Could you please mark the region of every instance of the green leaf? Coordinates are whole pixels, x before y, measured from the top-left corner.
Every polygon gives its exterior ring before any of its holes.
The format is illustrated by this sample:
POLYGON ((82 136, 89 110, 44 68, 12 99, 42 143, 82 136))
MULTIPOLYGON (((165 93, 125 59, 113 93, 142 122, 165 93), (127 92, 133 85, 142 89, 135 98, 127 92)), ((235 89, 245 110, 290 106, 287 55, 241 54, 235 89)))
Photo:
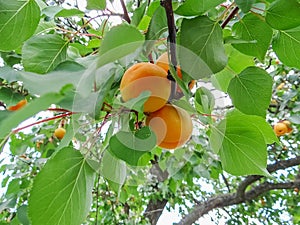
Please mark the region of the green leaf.
POLYGON ((62 72, 63 71, 74 72, 81 71, 85 70, 85 67, 80 64, 75 62, 76 61, 72 61, 66 60, 68 61, 65 61, 61 63, 56 67, 54 71, 55 71, 59 72, 58 71, 62 72))
POLYGON ((5 201, 0 203, 0 213, 2 213, 5 209, 14 208, 16 206, 16 202, 17 198, 15 197, 13 198, 9 198, 9 199, 5 201))
POLYGON ((207 89, 205 87, 201 87, 199 88, 198 88, 195 94, 195 103, 197 111, 203 114, 210 114, 212 111, 214 107, 215 103, 213 94, 207 89))
POLYGON ((137 27, 142 19, 145 13, 146 8, 147 4, 147 2, 143 2, 145 3, 141 4, 141 6, 136 9, 135 10, 133 13, 133 15, 131 19, 131 24, 137 27))
POLYGON ((283 31, 279 31, 273 40, 272 46, 276 54, 280 60, 281 61, 286 65, 291 67, 295 67, 300 69, 300 25, 299 27, 289 30, 283 31))
POLYGON ((91 49, 95 48, 99 48, 101 44, 101 40, 97 39, 93 39, 89 41, 87 47, 89 48, 93 48, 91 49))
POLYGON ((204 0, 185 0, 183 4, 178 7, 175 11, 176 14, 186 16, 193 16, 200 15, 207 11, 224 2, 224 0, 208 0, 210 1, 204 0))
POLYGON ((266 113, 266 109, 268 108, 271 98, 272 92, 272 84, 273 84, 271 76, 264 70, 260 68, 256 67, 249 67, 244 70, 237 76, 234 77, 231 81, 228 88, 228 92, 230 96, 235 107, 245 114, 249 114, 261 116, 265 117, 266 113))
POLYGON ((17 196, 20 191, 20 189, 21 179, 17 178, 12 180, 11 180, 9 184, 8 185, 5 195, 6 198, 9 198, 17 196))
POLYGON ((25 98, 25 97, 18 92, 13 92, 13 90, 9 88, 3 87, 4 88, 0 88, 0 101, 4 102, 6 105, 7 106, 15 105, 16 104, 21 100, 25 98))
POLYGON ((37 27, 40 20, 40 8, 34 0, 9 0, 11 1, 4 0, 0 0, 0 50, 6 51, 9 50, 13 50, 19 47, 22 43, 33 35, 35 30, 37 27))
POLYGON ((227 89, 232 78, 241 72, 246 68, 250 66, 254 66, 255 65, 254 61, 254 57, 243 54, 234 48, 230 45, 225 45, 225 49, 226 53, 228 56, 228 63, 226 67, 221 71, 211 77, 211 80, 214 86, 218 89, 224 91, 222 92, 227 92, 227 89))
POLYGON ((235 115, 228 116, 215 127, 212 130, 210 141, 212 147, 214 151, 219 153, 223 169, 229 173, 237 176, 254 174, 261 175, 269 175, 266 169, 267 163, 267 150, 265 140, 260 130, 253 123, 253 116, 246 115, 241 118, 235 115))
POLYGON ((12 67, 16 64, 19 64, 21 60, 21 56, 17 54, 14 52, 1 52, 0 57, 1 55, 1 57, 7 65, 12 67))
POLYGON ((242 11, 242 12, 246 13, 249 12, 252 6, 255 2, 255 0, 235 0, 235 2, 237 5, 242 11))
POLYGON ((228 112, 227 117, 231 116, 234 117, 235 120, 243 121, 247 120, 247 122, 252 123, 252 125, 256 127, 264 138, 266 144, 271 144, 275 143, 275 142, 279 144, 279 141, 271 125, 263 118, 259 116, 251 115, 252 116, 244 114, 237 110, 232 110, 234 111, 228 112))
POLYGON ((172 101, 171 104, 174 105, 175 105, 191 113, 192 114, 197 113, 197 111, 195 109, 191 104, 186 98, 180 98, 182 99, 172 101))
POLYGON ((86 8, 90 10, 104 10, 106 7, 106 0, 87 0, 87 6, 86 8))
POLYGON ((151 49, 154 45, 156 40, 168 29, 167 26, 167 19, 166 15, 165 10, 162 6, 158 6, 154 12, 154 13, 151 19, 147 32, 145 36, 147 41, 146 44, 146 56, 151 50, 151 49))
POLYGON ((95 173, 87 163, 85 159, 80 152, 71 148, 65 148, 61 150, 50 159, 35 178, 32 189, 30 193, 28 214, 33 225, 51 225, 55 224, 74 225, 80 225, 85 219, 90 209, 92 201, 92 191, 95 177, 95 173))
POLYGON ((144 103, 147 101, 151 94, 151 92, 149 91, 143 91, 138 97, 128 100, 130 101, 119 103, 119 104, 129 109, 135 110, 141 112, 143 112, 144 107, 144 103))
POLYGON ((105 35, 99 50, 99 55, 98 68, 108 63, 112 62, 125 56, 135 51, 142 46, 144 39, 143 35, 137 30, 134 26, 124 23, 114 27, 105 35))
POLYGON ((121 131, 111 137, 110 142, 110 152, 118 158, 125 161, 129 164, 134 166, 138 165, 139 160, 143 155, 151 150, 155 147, 156 143, 156 137, 154 133, 147 127, 143 127, 134 134, 130 132, 121 131))
POLYGON ((53 21, 47 21, 41 20, 36 30, 35 29, 35 34, 38 35, 42 34, 47 33, 52 30, 55 30, 56 26, 55 22, 53 21))
POLYGON ((93 52, 93 50, 89 48, 85 45, 78 43, 70 43, 69 47, 70 46, 76 48, 79 52, 81 56, 85 56, 88 55, 88 54, 93 52))
POLYGON ((6 117, 4 120, 0 120, 0 139, 5 137, 8 133, 10 133, 12 129, 16 127, 23 121, 27 119, 41 111, 47 109, 51 104, 55 104, 63 99, 63 96, 59 94, 52 93, 48 93, 30 102, 25 106, 19 110, 17 111, 12 112, 8 114, 4 111, 4 112, 0 111, 0 114, 4 113, 6 117))
POLYGON ((34 72, 43 74, 53 70, 56 66, 60 64, 61 62, 66 60, 66 55, 67 51, 68 41, 63 40, 60 36, 53 34, 46 34, 44 35, 40 35, 34 36, 25 42, 22 50, 22 54, 23 64, 26 71, 34 72))
POLYGON ((58 92, 60 91, 62 87, 66 86, 68 84, 73 84, 74 86, 78 85, 82 77, 83 72, 81 71, 76 72, 66 71, 54 71, 50 73, 42 76, 40 75, 28 72, 20 72, 18 76, 18 80, 23 82, 24 87, 29 90, 31 94, 43 95, 44 94, 51 92, 58 92))
POLYGON ((106 151, 104 154, 102 159, 101 162, 100 174, 106 179, 112 182, 121 186, 125 183, 126 177, 126 170, 127 170, 125 162, 113 156, 110 152, 106 151))
POLYGON ((27 205, 24 205, 20 206, 17 210, 17 216, 22 225, 30 225, 30 221, 29 221, 27 213, 28 207, 27 205))
POLYGON ((42 11, 42 15, 45 15, 47 18, 47 20, 53 20, 53 19, 57 13, 58 13, 65 8, 62 7, 57 5, 53 5, 55 6, 49 6, 45 7, 42 11))
POLYGON ((72 9, 63 9, 56 14, 55 17, 70 17, 75 16, 82 17, 84 16, 84 12, 78 9, 74 8, 72 9))
POLYGON ((0 78, 4 79, 5 80, 9 83, 14 82, 12 81, 17 81, 18 79, 18 72, 10 67, 6 66, 2 67, 0 67, 0 78))
POLYGON ((296 27, 300 25, 300 3, 296 0, 278 0, 274 2, 273 2, 267 10, 266 13, 266 22, 275 29, 282 30, 290 29, 296 27))
POLYGON ((236 36, 240 39, 248 41, 255 41, 254 43, 250 42, 251 43, 247 43, 233 44, 236 49, 245 54, 257 57, 259 60, 263 60, 268 49, 269 48, 273 33, 272 29, 260 18, 252 14, 246 14, 239 22, 235 23, 232 29, 236 36))
POLYGON ((180 46, 178 50, 178 57, 180 64, 182 70, 189 75, 192 79, 199 79, 213 74, 222 70, 226 66, 227 62, 227 58, 224 47, 223 43, 222 30, 219 24, 210 20, 207 16, 202 16, 191 19, 183 19, 181 27, 181 31, 179 37, 180 42, 180 46))

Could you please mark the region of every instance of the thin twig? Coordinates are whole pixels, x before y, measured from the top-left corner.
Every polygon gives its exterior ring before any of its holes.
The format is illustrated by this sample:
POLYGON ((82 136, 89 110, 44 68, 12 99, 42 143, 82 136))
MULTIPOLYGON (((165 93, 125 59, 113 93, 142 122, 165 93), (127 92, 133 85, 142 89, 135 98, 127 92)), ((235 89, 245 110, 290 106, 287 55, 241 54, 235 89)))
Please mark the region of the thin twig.
POLYGON ((100 179, 100 175, 101 177, 100 173, 98 176, 98 180, 96 190, 96 213, 95 218, 96 222, 95 220, 95 225, 99 224, 98 223, 98 219, 99 203, 99 193, 100 179))
POLYGON ((22 127, 16 129, 11 132, 16 133, 17 133, 22 130, 35 125, 49 121, 60 118, 63 118, 69 116, 76 113, 72 112, 69 112, 64 114, 63 114, 49 118, 38 121, 22 127))
POLYGON ((51 111, 64 112, 72 112, 68 110, 67 109, 59 108, 58 108, 49 108, 46 110, 51 111))
POLYGON ((231 192, 229 184, 226 178, 223 173, 221 173, 222 179, 223 179, 229 193, 230 192, 231 192))

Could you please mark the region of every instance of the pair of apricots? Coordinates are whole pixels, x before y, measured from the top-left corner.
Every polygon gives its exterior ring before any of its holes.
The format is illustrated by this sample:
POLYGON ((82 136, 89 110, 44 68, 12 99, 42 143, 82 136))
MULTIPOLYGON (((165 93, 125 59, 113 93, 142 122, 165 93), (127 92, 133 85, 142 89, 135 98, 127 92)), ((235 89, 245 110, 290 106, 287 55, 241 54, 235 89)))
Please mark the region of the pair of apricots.
MULTIPOLYGON (((169 67, 168 57, 167 53, 160 56, 155 64, 147 63, 144 62, 138 63, 129 68, 123 75, 120 86, 121 97, 125 102, 137 97, 144 91, 150 91, 150 96, 144 104, 144 111, 146 115, 146 125, 152 129, 157 138, 157 145, 166 149, 174 149, 181 146, 187 142, 191 135, 193 127, 190 115, 183 109, 168 103, 171 92, 171 81, 167 78, 169 67)), ((182 78, 181 69, 178 66, 177 71, 179 77, 182 78)), ((189 84, 189 88, 193 88, 195 80, 189 84)), ((181 91, 179 88, 177 91, 181 91)))

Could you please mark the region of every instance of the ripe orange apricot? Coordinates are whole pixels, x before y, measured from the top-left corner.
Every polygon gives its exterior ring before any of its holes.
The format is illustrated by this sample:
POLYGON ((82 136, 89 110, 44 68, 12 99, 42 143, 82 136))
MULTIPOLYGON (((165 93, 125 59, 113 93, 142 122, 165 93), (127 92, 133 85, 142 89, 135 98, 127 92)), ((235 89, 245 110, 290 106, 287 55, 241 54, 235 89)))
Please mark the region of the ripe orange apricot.
POLYGON ((186 143, 189 139, 192 133, 193 127, 191 118, 189 114, 184 110, 176 106, 171 105, 167 103, 164 107, 157 111, 149 114, 146 118, 146 125, 150 127, 156 135, 157 139, 157 145, 163 148, 169 149, 173 149, 181 146, 186 143))
POLYGON ((54 136, 59 139, 61 140, 64 136, 66 132, 66 130, 64 128, 60 127, 58 128, 54 131, 54 136))
POLYGON ((281 122, 278 122, 278 123, 274 125, 274 131, 277 136, 281 136, 287 133, 288 133, 288 129, 287 125, 281 122))
POLYGON ((288 131, 286 132, 289 133, 293 131, 293 129, 292 129, 290 121, 286 120, 282 121, 282 123, 284 123, 287 127, 288 131))
POLYGON ((122 98, 125 102, 129 100, 137 97, 144 91, 150 91, 151 93, 150 97, 147 100, 144 105, 144 112, 153 112, 161 108, 165 105, 169 98, 171 91, 171 82, 167 78, 167 72, 158 66, 154 64, 142 62, 134 65, 127 70, 124 74, 122 78, 120 86, 120 90, 122 98))
POLYGON ((27 104, 27 100, 25 99, 20 101, 15 105, 13 106, 9 106, 7 109, 10 111, 15 111, 20 109, 26 105, 27 104))
MULTIPOLYGON (((157 65, 163 69, 167 72, 168 72, 169 68, 169 66, 168 53, 166 52, 164 53, 157 59, 156 64, 157 65)), ((181 78, 182 80, 182 73, 179 65, 177 68, 177 73, 180 79, 181 78)), ((194 86, 195 84, 195 80, 191 80, 193 81, 190 81, 189 86, 190 91, 194 86)), ((181 92, 180 88, 178 88, 177 91, 181 92)))

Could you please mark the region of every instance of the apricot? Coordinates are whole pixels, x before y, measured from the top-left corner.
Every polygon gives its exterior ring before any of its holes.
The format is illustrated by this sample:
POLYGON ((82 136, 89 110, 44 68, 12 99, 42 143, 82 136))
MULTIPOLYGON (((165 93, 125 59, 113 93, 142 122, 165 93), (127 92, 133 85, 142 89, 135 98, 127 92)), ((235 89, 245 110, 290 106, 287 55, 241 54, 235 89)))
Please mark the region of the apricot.
POLYGON ((290 121, 286 120, 282 121, 282 123, 284 123, 287 127, 288 131, 286 132, 288 133, 292 132, 293 129, 292 129, 290 121))
POLYGON ((27 104, 27 100, 25 99, 20 101, 15 105, 13 106, 9 106, 7 109, 10 111, 15 111, 20 109, 26 105, 27 104))
POLYGON ((155 64, 147 63, 141 62, 143 63, 138 63, 129 68, 124 74, 122 78, 120 86, 120 90, 122 98, 125 102, 137 97, 144 91, 149 91, 151 92, 150 96, 144 104, 144 112, 153 112, 161 108, 165 105, 169 98, 171 91, 171 81, 167 79, 167 72, 155 64))
POLYGON ((288 133, 288 129, 287 125, 281 122, 278 122, 278 123, 274 125, 274 131, 277 136, 281 136, 287 133, 288 133))
POLYGON ((61 139, 59 140, 63 139, 64 135, 65 135, 66 131, 64 128, 60 127, 58 128, 54 131, 54 136, 59 139, 61 139))
POLYGON ((189 114, 184 110, 176 106, 171 105, 167 103, 163 108, 159 109, 159 110, 149 114, 146 118, 146 125, 150 127, 156 135, 157 139, 157 146, 168 149, 174 149, 181 146, 186 143, 189 139, 192 133, 193 127, 191 118, 189 114))
MULTIPOLYGON (((166 52, 164 53, 157 59, 156 64, 157 65, 163 69, 167 72, 168 72, 169 68, 169 66, 168 53, 166 52)), ((180 79, 181 78, 182 80, 182 73, 179 65, 177 68, 177 73, 180 79)), ((189 86, 190 91, 194 86, 195 84, 195 80, 191 80, 193 81, 190 81, 189 86)), ((177 89, 178 92, 182 92, 180 88, 177 89)))

